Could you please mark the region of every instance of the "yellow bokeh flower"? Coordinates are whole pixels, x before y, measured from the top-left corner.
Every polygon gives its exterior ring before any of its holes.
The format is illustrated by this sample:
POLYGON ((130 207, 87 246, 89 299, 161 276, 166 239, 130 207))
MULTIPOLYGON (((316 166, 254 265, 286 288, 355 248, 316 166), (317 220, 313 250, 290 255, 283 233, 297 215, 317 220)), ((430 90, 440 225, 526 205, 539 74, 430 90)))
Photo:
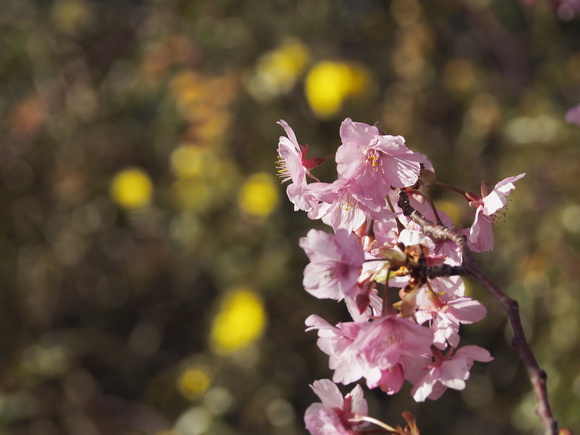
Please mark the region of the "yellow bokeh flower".
POLYGON ((172 192, 178 205, 183 208, 191 208, 204 209, 211 205, 213 199, 211 187, 207 181, 203 179, 193 178, 178 180, 172 187, 172 192))
POLYGON ((150 203, 153 192, 153 184, 150 178, 146 172, 138 168, 130 167, 118 172, 114 177, 110 186, 110 195, 114 202, 124 208, 137 208, 142 207, 150 203))
POLYGON ((278 202, 278 184, 272 175, 265 173, 256 173, 249 177, 243 184, 240 190, 238 200, 240 206, 243 211, 249 214, 260 217, 264 217, 270 214, 274 209, 278 202))
POLYGON ((259 99, 267 99, 289 91, 294 85, 298 77, 302 72, 308 63, 310 58, 310 54, 308 48, 298 40, 292 39, 283 43, 276 49, 265 54, 259 59, 255 74, 251 79, 249 83, 249 90, 252 95, 259 99))
POLYGON ((206 167, 206 162, 208 151, 204 148, 193 146, 179 146, 170 154, 170 166, 173 173, 179 179, 191 178, 202 175, 203 172, 206 167))
POLYGON ((189 367, 181 373, 177 381, 177 387, 183 396, 191 400, 195 400, 202 396, 211 384, 212 378, 209 368, 205 365, 197 364, 189 367))
POLYGON ((266 314, 262 302, 255 292, 245 287, 240 287, 227 294, 222 301, 218 312, 213 321, 210 336, 210 341, 213 348, 217 353, 224 354, 231 354, 243 348, 252 343, 261 336, 266 324, 266 314))
POLYGON ((305 89, 307 99, 312 110, 320 118, 328 118, 333 116, 340 110, 345 99, 349 97, 362 94, 370 85, 370 76, 367 70, 363 67, 359 65, 345 62, 323 61, 315 65, 308 73, 306 78, 305 89))

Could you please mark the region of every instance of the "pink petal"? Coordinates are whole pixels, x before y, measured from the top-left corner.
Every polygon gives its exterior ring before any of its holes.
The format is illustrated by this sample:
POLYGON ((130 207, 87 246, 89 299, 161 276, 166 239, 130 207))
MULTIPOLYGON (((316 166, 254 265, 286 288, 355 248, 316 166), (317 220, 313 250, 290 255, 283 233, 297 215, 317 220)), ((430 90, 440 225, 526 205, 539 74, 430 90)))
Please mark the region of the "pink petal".
POLYGON ((456 355, 464 356, 469 358, 475 361, 485 362, 489 362, 494 359, 489 352, 485 349, 481 347, 474 345, 467 345, 457 350, 456 355))
POLYGON ((298 145, 298 142, 295 134, 292 128, 290 127, 286 121, 282 120, 276 122, 283 127, 286 133, 292 144, 294 144, 298 151, 300 151, 300 148, 296 145, 298 145))
POLYGON ((340 136, 343 143, 353 142, 354 143, 361 146, 366 146, 378 136, 379 136, 379 131, 376 127, 360 122, 353 122, 350 118, 346 118, 342 123, 340 129, 340 136))
POLYGON ((343 397, 335 383, 327 379, 323 379, 321 380, 315 381, 311 387, 314 392, 321 400, 324 405, 330 408, 337 408, 342 409, 343 407, 344 401, 343 397))
POLYGON ((433 390, 434 385, 437 383, 437 379, 433 375, 432 373, 427 373, 421 380, 420 382, 415 385, 411 392, 413 397, 416 402, 423 402, 429 397, 433 390))
POLYGON ((366 401, 363 396, 363 391, 360 385, 356 385, 353 389, 347 396, 352 397, 352 412, 362 414, 368 414, 368 405, 366 401))
POLYGON ((448 302, 448 311, 455 319, 461 323, 468 324, 477 322, 484 318, 487 312, 485 307, 478 301, 468 298, 459 298, 448 302))
POLYGON ((483 214, 490 216, 505 206, 507 202, 506 196, 515 188, 514 182, 524 177, 526 173, 523 173, 516 176, 507 178, 497 183, 492 192, 483 199, 483 214))

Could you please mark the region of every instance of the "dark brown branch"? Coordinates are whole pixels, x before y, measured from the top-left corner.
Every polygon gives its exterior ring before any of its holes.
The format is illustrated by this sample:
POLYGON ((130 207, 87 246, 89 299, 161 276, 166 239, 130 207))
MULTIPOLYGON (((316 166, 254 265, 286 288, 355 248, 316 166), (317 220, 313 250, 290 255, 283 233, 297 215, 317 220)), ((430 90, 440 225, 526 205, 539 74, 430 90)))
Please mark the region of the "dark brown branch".
POLYGON ((458 272, 457 274, 469 276, 478 282, 499 301, 506 311, 513 331, 512 345, 516 350, 527 369, 538 403, 536 411, 544 426, 546 435, 558 435, 558 425, 552 413, 549 401, 546 383, 547 377, 546 372, 540 368, 525 335, 519 312, 519 304, 503 292, 480 268, 467 244, 465 237, 460 233, 442 225, 437 225, 427 219, 411 206, 406 190, 400 190, 399 195, 398 205, 402 210, 404 215, 410 218, 422 228, 425 233, 436 239, 447 239, 453 241, 462 250, 463 262, 459 269, 449 271, 458 272))
POLYGON ((454 266, 446 264, 441 264, 443 265, 429 266, 425 267, 425 277, 431 279, 439 277, 447 277, 461 275, 465 275, 464 267, 460 266, 454 266))

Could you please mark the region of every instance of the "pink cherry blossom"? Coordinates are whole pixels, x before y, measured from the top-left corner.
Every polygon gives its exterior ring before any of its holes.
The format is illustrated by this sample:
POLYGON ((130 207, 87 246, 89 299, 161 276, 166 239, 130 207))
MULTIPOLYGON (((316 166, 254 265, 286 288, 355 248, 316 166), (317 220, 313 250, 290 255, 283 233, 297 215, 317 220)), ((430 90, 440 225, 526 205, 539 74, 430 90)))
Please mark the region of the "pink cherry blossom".
POLYGON ((363 359, 370 369, 364 373, 369 389, 379 386, 386 391, 398 392, 395 388, 388 388, 384 381, 385 372, 390 371, 389 376, 393 376, 393 369, 398 370, 397 365, 402 369, 403 378, 413 377, 413 373, 407 373, 407 363, 411 360, 416 360, 426 356, 425 362, 430 358, 430 348, 433 338, 433 333, 427 328, 419 326, 414 320, 393 315, 386 315, 370 323, 365 324, 350 348, 357 351, 359 358, 363 359))
POLYGON ((340 323, 335 327, 314 314, 306 320, 307 330, 318 329, 319 339, 317 343, 320 349, 329 356, 329 367, 334 370, 333 381, 346 384, 364 377, 369 388, 379 387, 390 394, 398 392, 402 384, 402 379, 416 379, 420 370, 430 362, 433 333, 429 328, 422 327, 409 318, 403 318, 393 314, 384 316, 371 322, 363 323, 352 322, 340 323))
POLYGON ((309 257, 310 263, 305 267, 303 284, 307 292, 320 299, 328 299, 341 300, 347 295, 352 295, 364 261, 364 253, 357 236, 345 230, 338 230, 336 234, 327 233, 319 230, 311 229, 306 236, 300 239, 300 245, 309 257))
POLYGON ((309 216, 315 216, 319 213, 320 205, 321 205, 317 198, 311 194, 310 189, 311 184, 290 184, 287 188, 287 195, 289 199, 294 205, 294 210, 296 211, 301 210, 307 212, 309 216))
POLYGON ((334 370, 333 381, 348 384, 356 381, 362 378, 367 368, 365 361, 360 358, 357 354, 357 349, 352 347, 352 344, 365 324, 363 323, 350 322, 340 323, 334 327, 323 319, 316 315, 311 315, 306 319, 305 323, 308 327, 306 331, 317 329, 319 338, 317 344, 320 349, 329 356, 329 365, 330 369, 334 370))
MULTIPOLYGON (((438 277, 434 279, 430 279, 429 283, 435 292, 441 300, 445 302, 465 295, 465 284, 463 280, 460 276, 452 276, 448 277, 438 277)), ((448 262, 449 257, 447 257, 446 262, 448 262)))
POLYGON ((514 188, 515 190, 514 182, 524 177, 525 173, 516 176, 507 178, 497 183, 491 193, 487 194, 487 186, 483 182, 481 188, 482 195, 479 199, 470 197, 471 200, 470 205, 477 207, 473 224, 469 229, 464 231, 467 235, 468 246, 475 252, 485 252, 493 249, 494 240, 493 238, 492 225, 497 212, 505 206, 507 202, 507 197, 514 188))
POLYGON ((290 181, 295 184, 301 185, 306 183, 306 175, 308 170, 304 167, 303 162, 307 149, 299 144, 292 128, 283 119, 277 122, 283 127, 288 137, 281 136, 279 139, 278 154, 278 173, 283 182, 290 181))
MULTIPOLYGON (((569 123, 573 123, 579 125, 580 125, 580 105, 577 105, 567 111, 565 116, 565 120, 569 123)), ((579 1, 579 5, 580 7, 580 3, 579 1)))
POLYGON ((399 392, 403 386, 404 380, 404 375, 403 366, 401 363, 397 363, 397 364, 390 368, 380 372, 381 377, 377 380, 374 380, 371 385, 375 384, 383 391, 388 395, 393 395, 399 392))
POLYGON ((355 198, 371 209, 380 209, 386 206, 385 197, 392 187, 405 187, 414 185, 417 181, 420 173, 421 163, 425 156, 413 152, 405 146, 404 139, 400 136, 380 135, 378 128, 362 123, 354 122, 348 118, 341 124, 340 135, 343 143, 336 152, 337 170, 342 178, 354 180, 351 192, 355 198))
POLYGON ((314 403, 305 411, 305 422, 306 428, 312 435, 350 435, 358 433, 357 429, 368 424, 359 422, 360 416, 365 416, 368 412, 368 406, 366 401, 363 396, 362 388, 358 385, 349 393, 343 398, 337 386, 331 381, 327 379, 323 379, 314 382, 311 388, 321 400, 322 403, 314 403))
POLYGON ((355 231, 370 218, 378 222, 389 221, 393 221, 397 214, 385 208, 378 208, 374 210, 357 200, 351 193, 352 186, 355 184, 352 180, 340 178, 330 184, 326 183, 313 183, 308 185, 312 196, 323 203, 318 206, 317 214, 310 213, 309 217, 316 219, 321 218, 323 222, 332 227, 335 231, 338 229, 345 229, 349 231, 355 231))
POLYGON ((303 146, 298 143, 296 136, 293 130, 283 119, 277 123, 283 127, 288 137, 281 136, 279 139, 277 164, 278 168, 278 174, 283 183, 290 180, 291 182, 287 189, 287 194, 290 200, 295 206, 295 210, 302 210, 310 212, 316 209, 319 201, 309 192, 306 176, 318 181, 309 171, 316 167, 328 159, 330 157, 307 159, 306 156, 308 150, 308 146, 303 146))
POLYGON ((292 128, 283 120, 276 122, 283 127, 288 137, 281 136, 279 140, 278 153, 278 161, 279 175, 283 182, 291 180, 296 184, 302 184, 306 183, 306 176, 318 181, 318 179, 311 174, 310 170, 318 166, 333 156, 317 158, 311 158, 307 159, 306 155, 308 151, 308 145, 303 146, 298 143, 296 136, 292 128))
POLYGON ((445 349, 447 343, 453 347, 457 347, 460 339, 458 335, 460 324, 469 324, 477 322, 484 318, 486 313, 485 307, 477 301, 466 297, 461 297, 444 302, 436 293, 426 289, 417 296, 417 301, 418 309, 416 314, 416 318, 419 324, 429 321, 431 322, 431 329, 434 333, 434 337, 433 344, 440 349, 445 349))
MULTIPOLYGON (((340 134, 342 142, 336 154, 338 179, 331 183, 320 182, 309 171, 326 159, 306 159, 307 147, 299 144, 293 131, 284 120, 279 122, 288 136, 280 138, 278 150, 280 178, 290 182, 286 193, 297 209, 305 210, 311 219, 320 219, 335 231, 330 233, 312 229, 299 241, 310 261, 304 271, 303 284, 306 291, 316 297, 344 301, 353 320, 333 325, 317 315, 310 315, 305 322, 308 331, 317 329, 317 345, 328 357, 328 364, 333 373, 332 380, 318 380, 311 386, 322 402, 310 405, 305 414, 306 429, 312 434, 333 435, 359 435, 369 430, 359 429, 362 421, 377 422, 366 415, 367 408, 360 385, 343 397, 335 383, 347 384, 364 379, 368 388, 379 388, 389 395, 399 392, 406 380, 414 386, 411 393, 416 401, 439 398, 447 388, 464 389, 474 361, 488 362, 493 359, 488 351, 475 345, 458 348, 460 326, 482 320, 487 310, 479 302, 466 297, 460 267, 464 262, 460 246, 449 238, 437 237, 437 231, 428 231, 397 204, 404 188, 413 209, 432 222, 458 232, 449 216, 435 209, 422 187, 435 182, 433 167, 425 155, 408 150, 402 137, 381 134, 376 127, 346 119, 341 126, 340 134), (397 299, 393 287, 400 288, 397 299)), ((480 252, 493 248, 492 224, 506 204, 514 183, 526 174, 500 180, 490 193, 482 182, 481 196, 447 186, 465 195, 475 209, 473 225, 463 231, 472 250, 480 252)), ((396 431, 385 425, 376 423, 386 431, 396 431)))
POLYGON ((456 351, 454 355, 449 354, 444 356, 439 353, 435 352, 435 360, 427 369, 424 375, 416 382, 414 387, 411 392, 414 399, 418 402, 423 402, 428 398, 434 400, 440 398, 447 388, 461 390, 465 388, 465 382, 470 376, 470 370, 474 361, 489 362, 493 359, 488 351, 478 346, 472 345, 461 347, 456 351))
POLYGON ((335 231, 339 229, 345 229, 348 231, 354 231, 364 224, 367 218, 367 214, 370 210, 364 206, 351 195, 349 190, 350 184, 349 180, 345 179, 339 179, 330 184, 326 183, 314 183, 310 185, 310 190, 316 198, 325 203, 325 206, 319 207, 319 212, 315 218, 322 218, 323 222, 332 227, 335 231))
POLYGON ((364 322, 371 316, 380 312, 382 308, 382 300, 376 293, 376 289, 366 275, 362 276, 366 264, 364 251, 357 235, 343 229, 338 229, 336 233, 332 234, 317 230, 311 230, 306 237, 300 239, 300 246, 304 249, 310 260, 304 271, 303 284, 307 292, 320 299, 344 300, 353 319, 358 322, 364 322))

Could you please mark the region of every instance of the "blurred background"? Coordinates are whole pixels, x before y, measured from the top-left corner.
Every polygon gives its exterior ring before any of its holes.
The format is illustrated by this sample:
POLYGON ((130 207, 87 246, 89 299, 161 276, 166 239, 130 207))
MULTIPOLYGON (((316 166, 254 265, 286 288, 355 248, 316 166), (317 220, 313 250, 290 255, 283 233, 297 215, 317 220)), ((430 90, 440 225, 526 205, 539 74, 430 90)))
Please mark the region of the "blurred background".
MULTIPOLYGON (((562 425, 580 429, 580 266, 580 127, 565 122, 566 111, 580 102, 580 20, 574 16, 574 2, 554 10, 549 1, 461 0, 423 2, 407 0, 1 0, 0 7, 0 433, 9 435, 104 434, 197 435, 304 434, 303 413, 317 399, 307 384, 331 376, 327 357, 316 346, 316 332, 305 333, 304 319, 313 312, 334 323, 348 319, 343 305, 315 299, 304 292, 301 282, 306 259, 297 242, 312 227, 323 228, 292 208, 275 173, 276 147, 283 130, 275 122, 285 118, 314 157, 333 153, 340 143, 338 126, 345 117, 371 124, 378 121, 389 134, 404 135, 410 148, 429 155, 440 180, 476 192, 483 179, 491 186, 503 178, 525 172, 512 195, 508 212, 496 229, 496 250, 479 256, 489 274, 519 301, 528 337, 540 363, 547 372, 553 408, 562 425)), ((394 398, 375 391, 366 393, 372 415, 392 425, 403 424, 402 411, 415 413, 422 434, 542 434, 529 379, 510 343, 511 330, 499 305, 475 285, 468 285, 470 293, 488 306, 488 316, 480 323, 463 327, 462 341, 487 347, 496 359, 491 364, 476 364, 464 392, 448 391, 439 401, 414 404, 407 386, 394 398)), ((457 224, 470 225, 467 205, 458 195, 435 189, 431 192, 457 224)), ((330 161, 315 173, 324 181, 332 181, 336 170, 330 161)))

